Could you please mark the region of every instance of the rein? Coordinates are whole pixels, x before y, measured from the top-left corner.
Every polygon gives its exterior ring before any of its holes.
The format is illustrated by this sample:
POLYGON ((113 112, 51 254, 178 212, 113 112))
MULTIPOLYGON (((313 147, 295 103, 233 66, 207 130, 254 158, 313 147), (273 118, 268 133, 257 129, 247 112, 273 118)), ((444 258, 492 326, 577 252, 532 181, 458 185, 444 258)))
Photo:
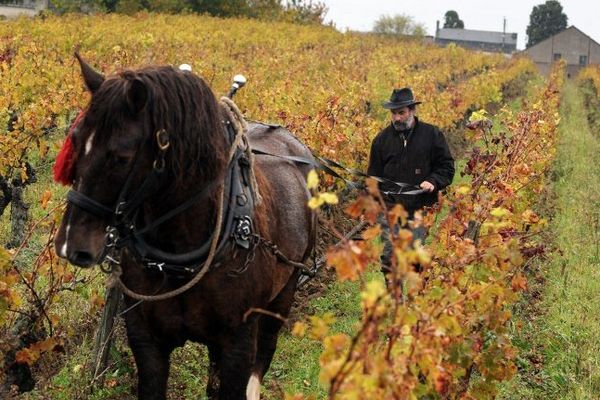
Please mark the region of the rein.
POLYGON ((227 132, 230 136, 231 145, 227 161, 228 169, 222 184, 214 181, 180 205, 139 230, 135 231, 134 222, 138 209, 154 186, 159 182, 164 168, 164 155, 169 146, 168 136, 165 130, 158 131, 156 136, 160 152, 153 164, 152 171, 128 201, 124 200, 128 194, 139 159, 135 160, 132 168, 120 193, 114 210, 75 190, 68 192, 68 201, 89 213, 113 222, 107 230, 104 249, 97 263, 108 260, 109 268, 102 268, 104 272, 112 273, 109 284, 119 286, 124 293, 134 299, 146 301, 159 301, 179 295, 197 284, 208 271, 218 253, 229 238, 221 237, 222 233, 229 233, 236 244, 248 249, 253 241, 251 216, 243 215, 247 210, 251 214, 254 201, 259 202, 260 198, 252 168, 253 160, 245 134, 246 126, 240 111, 231 99, 221 98, 221 105, 227 117, 227 132), (146 244, 140 236, 188 208, 212 192, 219 185, 216 226, 209 241, 199 249, 183 254, 173 254, 167 253, 146 244), (193 262, 200 258, 207 257, 195 268, 178 267, 175 272, 197 272, 193 278, 184 285, 172 291, 156 295, 146 295, 134 292, 125 285, 121 278, 120 251, 128 247, 146 267, 162 271, 167 262, 193 262), (225 204, 225 193, 227 189, 234 190, 230 194, 238 194, 228 209, 225 204), (241 177, 236 162, 242 163, 243 154, 248 168, 247 176, 241 177), (243 178, 246 183, 250 193, 245 193, 239 181, 243 178), (161 258, 158 262, 148 261, 147 254, 161 258), (244 200, 244 204, 240 204, 240 195, 244 200), (237 202, 238 209, 232 210, 237 202))
POLYGON ((345 178, 335 171, 335 169, 340 169, 352 175, 364 178, 369 178, 373 179, 379 183, 385 183, 398 188, 398 191, 382 191, 383 194, 404 195, 419 195, 427 192, 418 186, 401 182, 397 182, 386 178, 370 175, 356 169, 347 167, 337 162, 327 158, 319 156, 312 152, 313 158, 307 158, 303 157, 273 154, 262 150, 253 148, 252 153, 259 155, 263 155, 270 156, 294 162, 313 166, 314 168, 322 170, 326 173, 334 177, 343 180, 350 188, 361 189, 365 189, 365 184, 352 181, 345 178))
POLYGON ((382 192, 388 194, 418 195, 425 192, 416 186, 366 174, 358 170, 346 167, 332 160, 313 154, 312 158, 274 154, 257 149, 251 149, 246 135, 247 127, 245 119, 231 98, 222 97, 221 105, 227 117, 226 123, 231 145, 227 162, 228 168, 223 182, 213 181, 183 203, 140 229, 135 228, 135 222, 139 208, 161 179, 165 164, 165 155, 169 145, 168 133, 163 129, 155 133, 159 151, 150 173, 131 197, 126 200, 139 160, 136 155, 133 166, 118 197, 114 210, 75 190, 69 191, 67 198, 70 203, 98 217, 113 222, 107 228, 104 249, 98 260, 99 264, 108 259, 108 267, 101 269, 111 274, 109 286, 119 286, 122 291, 131 298, 143 301, 158 301, 174 297, 190 289, 203 278, 226 243, 231 243, 230 238, 238 245, 249 251, 248 257, 242 268, 234 273, 238 275, 244 271, 253 258, 257 245, 262 245, 282 262, 300 270, 310 276, 314 272, 303 263, 290 260, 273 243, 253 233, 251 215, 255 204, 260 204, 261 200, 254 172, 254 155, 272 156, 292 162, 310 165, 344 181, 352 188, 364 187, 341 176, 333 168, 338 168, 356 176, 372 178, 381 183, 391 184, 399 188, 399 192, 382 192), (184 211, 213 191, 219 185, 216 228, 207 242, 199 248, 183 254, 173 254, 165 252, 146 243, 142 235, 184 211), (192 279, 182 286, 172 291, 156 295, 148 295, 137 293, 126 287, 121 278, 120 251, 127 247, 143 266, 163 272, 186 273, 195 273, 192 279), (226 208, 225 193, 229 189, 230 205, 226 208), (240 190, 240 180, 243 180, 243 186, 240 190))

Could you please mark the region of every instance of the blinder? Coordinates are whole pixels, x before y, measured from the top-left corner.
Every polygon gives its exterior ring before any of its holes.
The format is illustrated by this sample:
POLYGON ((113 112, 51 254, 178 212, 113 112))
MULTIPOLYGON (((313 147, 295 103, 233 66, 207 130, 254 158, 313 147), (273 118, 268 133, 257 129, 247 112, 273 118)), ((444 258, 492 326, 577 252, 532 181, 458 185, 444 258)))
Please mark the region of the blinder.
MULTIPOLYGON (((170 139, 167 130, 161 129, 154 134, 159 151, 153 163, 152 171, 147 175, 137 191, 130 195, 129 190, 136 172, 139 168, 139 160, 137 156, 113 208, 108 207, 73 189, 68 192, 67 199, 70 203, 91 214, 108 222, 103 251, 97 263, 102 264, 104 259, 117 260, 120 251, 127 248, 141 264, 148 268, 184 277, 197 271, 206 259, 214 234, 199 248, 183 254, 168 253, 147 243, 144 239, 144 235, 158 226, 189 208, 194 204, 210 195, 219 184, 214 180, 179 206, 159 217, 142 228, 136 228, 136 221, 140 206, 153 194, 157 191, 165 168, 165 155, 170 146, 170 139)), ((250 183, 250 170, 251 166, 244 149, 238 146, 230 163, 223 183, 227 201, 223 209, 223 224, 217 248, 217 256, 226 247, 238 246, 246 250, 250 250, 253 231, 252 218, 255 200, 250 183)), ((235 132, 230 122, 225 120, 225 130, 229 145, 233 143, 235 132)))

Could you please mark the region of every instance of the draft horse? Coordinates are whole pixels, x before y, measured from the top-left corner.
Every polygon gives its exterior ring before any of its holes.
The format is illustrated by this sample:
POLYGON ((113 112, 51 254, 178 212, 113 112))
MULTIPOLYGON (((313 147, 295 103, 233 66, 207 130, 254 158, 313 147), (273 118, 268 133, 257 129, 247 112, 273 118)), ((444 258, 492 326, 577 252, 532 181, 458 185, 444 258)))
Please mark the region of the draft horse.
MULTIPOLYGON (((307 206, 309 195, 305 179, 310 167, 272 156, 256 156, 252 170, 246 152, 232 149, 232 122, 204 80, 195 74, 166 66, 128 70, 106 78, 77 56, 91 100, 69 136, 70 164, 66 179, 72 186, 60 227, 55 239, 57 253, 79 267, 92 267, 109 257, 120 267, 122 284, 131 291, 152 296, 178 289, 202 271, 204 275, 194 286, 172 298, 159 301, 138 301, 125 294, 127 336, 138 369, 138 395, 140 399, 166 399, 170 352, 189 340, 206 344, 210 362, 207 392, 209 399, 258 399, 261 380, 270 366, 283 320, 291 308, 299 270, 285 260, 301 262, 307 259, 314 245, 315 216, 307 206), (203 270, 214 240, 214 260, 207 270, 203 270)), ((276 155, 310 158, 311 152, 288 131, 278 126, 254 123, 247 126, 248 145, 276 155)))

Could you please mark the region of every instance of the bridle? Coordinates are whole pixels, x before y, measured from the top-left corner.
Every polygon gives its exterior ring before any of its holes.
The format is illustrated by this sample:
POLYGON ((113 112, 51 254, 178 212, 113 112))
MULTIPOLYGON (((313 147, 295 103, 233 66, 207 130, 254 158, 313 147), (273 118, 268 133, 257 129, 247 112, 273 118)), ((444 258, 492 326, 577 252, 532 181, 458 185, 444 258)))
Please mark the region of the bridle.
MULTIPOLYGON (((163 271, 171 275, 186 276, 197 271, 203 264, 209 252, 215 233, 203 244, 190 252, 178 254, 170 253, 149 244, 144 240, 144 235, 170 219, 182 213, 214 192, 219 185, 223 185, 229 201, 222 207, 221 219, 223 223, 217 249, 217 255, 228 245, 237 245, 249 250, 253 231, 252 216, 254 205, 254 197, 248 181, 246 171, 250 165, 243 147, 238 146, 228 165, 223 181, 214 180, 176 207, 139 229, 137 225, 141 205, 158 191, 164 178, 165 158, 170 145, 170 139, 166 130, 160 129, 155 135, 158 151, 153 162, 151 171, 147 173, 141 185, 135 191, 131 190, 134 178, 139 172, 141 151, 137 152, 134 162, 113 206, 109 207, 74 189, 70 190, 67 196, 69 203, 109 223, 106 229, 104 247, 97 261, 100 265, 106 260, 119 263, 120 252, 127 248, 137 261, 149 269, 163 271)), ((234 142, 235 133, 230 121, 224 121, 226 136, 230 145, 234 142)))

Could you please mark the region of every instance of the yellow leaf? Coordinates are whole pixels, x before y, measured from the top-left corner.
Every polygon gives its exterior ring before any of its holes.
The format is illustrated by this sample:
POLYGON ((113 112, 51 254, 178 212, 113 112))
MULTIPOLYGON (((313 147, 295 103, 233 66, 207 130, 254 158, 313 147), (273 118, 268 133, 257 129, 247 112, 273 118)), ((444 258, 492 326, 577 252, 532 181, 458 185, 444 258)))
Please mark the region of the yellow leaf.
POLYGON ((383 282, 380 280, 373 280, 368 282, 365 290, 361 292, 361 298, 365 307, 370 307, 381 297, 386 293, 386 289, 383 282))
POLYGON ((471 115, 469 119, 470 122, 480 121, 488 119, 487 118, 487 111, 484 109, 482 109, 478 111, 474 111, 471 115))
POLYGON ((25 166, 22 169, 21 167, 20 173, 21 181, 26 182, 28 179, 28 177, 25 166))
POLYGON ((528 209, 522 213, 522 218, 525 223, 532 224, 538 223, 540 221, 540 217, 534 212, 533 211, 528 209))
POLYGON ((470 187, 467 185, 461 185, 457 187, 456 191, 458 194, 465 195, 469 193, 470 191, 470 187))
POLYGON ((341 333, 326 337, 324 341, 324 345, 331 350, 333 350, 336 352, 340 352, 344 350, 348 347, 349 341, 349 337, 345 334, 341 333))
POLYGON ((338 200, 339 202, 337 195, 333 193, 325 192, 327 193, 321 193, 319 196, 323 199, 325 203, 330 204, 338 204, 338 200))
POLYGON ((41 205, 42 209, 44 209, 46 208, 48 203, 52 196, 52 194, 50 190, 45 190, 43 194, 42 193, 41 205))
POLYGON ((321 196, 315 196, 317 197, 313 197, 309 200, 308 205, 311 209, 316 209, 320 207, 324 202, 321 196))
POLYGON ((301 322, 296 322, 293 327, 292 331, 292 335, 296 337, 302 337, 305 335, 306 331, 306 324, 305 324, 301 322))
POLYGON ((329 331, 329 323, 323 318, 316 316, 310 316, 311 324, 311 328, 310 337, 317 340, 323 340, 329 331))
POLYGON ((313 169, 308 173, 307 180, 307 185, 308 189, 317 189, 317 188, 319 184, 319 178, 317 172, 313 169))
POLYGON ((507 216, 511 214, 510 211, 502 207, 498 207, 491 210, 490 214, 495 217, 500 218, 507 216))

